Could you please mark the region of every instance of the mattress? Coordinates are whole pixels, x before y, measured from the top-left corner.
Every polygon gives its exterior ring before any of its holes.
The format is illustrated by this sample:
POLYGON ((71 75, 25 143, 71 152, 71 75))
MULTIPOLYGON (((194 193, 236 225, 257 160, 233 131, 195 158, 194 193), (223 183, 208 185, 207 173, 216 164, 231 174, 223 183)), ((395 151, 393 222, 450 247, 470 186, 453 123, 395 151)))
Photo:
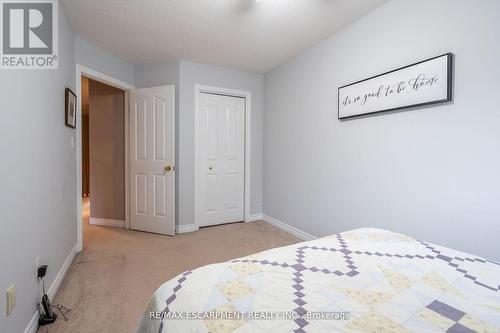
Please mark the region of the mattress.
POLYGON ((138 328, 137 333, 204 332, 220 333, 227 332, 500 332, 500 264, 469 254, 414 239, 405 235, 379 229, 363 228, 267 251, 226 262, 206 266, 182 273, 161 286, 150 299, 138 328))

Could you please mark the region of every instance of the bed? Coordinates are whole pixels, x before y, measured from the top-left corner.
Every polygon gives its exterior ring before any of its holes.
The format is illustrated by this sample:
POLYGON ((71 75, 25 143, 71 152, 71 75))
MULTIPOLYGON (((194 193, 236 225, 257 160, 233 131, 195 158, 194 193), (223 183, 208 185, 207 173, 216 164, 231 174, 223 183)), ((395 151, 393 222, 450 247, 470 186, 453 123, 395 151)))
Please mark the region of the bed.
POLYGON ((217 333, 238 332, 500 332, 500 264, 476 256, 417 240, 401 234, 373 228, 363 228, 267 251, 222 263, 210 265, 185 272, 162 285, 150 299, 138 328, 137 333, 206 332, 217 333))

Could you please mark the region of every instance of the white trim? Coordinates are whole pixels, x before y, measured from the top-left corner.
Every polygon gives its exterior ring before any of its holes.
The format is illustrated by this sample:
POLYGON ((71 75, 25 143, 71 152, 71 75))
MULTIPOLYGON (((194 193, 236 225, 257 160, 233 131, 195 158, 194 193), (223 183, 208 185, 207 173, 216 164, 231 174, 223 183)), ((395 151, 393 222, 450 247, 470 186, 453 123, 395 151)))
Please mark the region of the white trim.
MULTIPOLYGON (((76 169, 77 191, 76 195, 77 205, 77 253, 83 250, 82 218, 82 136, 81 117, 82 113, 81 106, 81 76, 83 75, 112 86, 125 90, 126 94, 125 107, 125 144, 127 148, 129 138, 128 137, 129 132, 128 128, 129 120, 128 122, 129 114, 127 96, 127 91, 135 88, 135 86, 79 64, 76 64, 76 87, 77 105, 76 124, 76 169)), ((126 211, 129 207, 129 198, 128 165, 129 161, 127 160, 128 156, 126 148, 125 153, 125 205, 126 211)), ((127 211, 125 213, 125 225, 129 226, 129 215, 127 211)))
POLYGON ((266 215, 263 215, 263 220, 268 223, 297 237, 302 240, 307 241, 308 241, 316 239, 318 238, 314 236, 296 228, 290 225, 271 217, 266 215))
POLYGON ((104 226, 113 227, 124 228, 125 226, 125 222, 124 220, 120 220, 103 218, 94 218, 90 217, 89 220, 89 224, 94 225, 104 226))
MULTIPOLYGON (((51 302, 53 301, 56 294, 60 286, 76 255, 77 251, 77 245, 76 243, 70 252, 66 260, 48 290, 47 294, 51 302)), ((37 310, 24 331, 24 333, 35 333, 38 328, 38 320, 39 314, 37 310)))
POLYGON ((179 234, 193 232, 199 230, 199 228, 197 225, 193 224, 188 224, 190 225, 176 225, 175 227, 176 231, 176 234, 179 234))
POLYGON ((130 197, 129 193, 130 189, 129 172, 130 168, 129 149, 130 142, 129 141, 129 136, 130 132, 129 123, 130 119, 129 118, 130 111, 129 106, 130 92, 128 89, 125 93, 125 99, 124 103, 125 111, 125 132, 124 136, 125 144, 125 151, 124 155, 125 159, 125 215, 124 227, 127 229, 130 229, 130 197))
POLYGON ((263 220, 263 215, 261 214, 253 214, 251 215, 246 218, 245 217, 245 222, 253 222, 263 220))
POLYGON ((38 329, 38 321, 39 315, 38 310, 33 316, 30 321, 25 330, 24 333, 36 333, 38 329))
POLYGON ((251 178, 251 92, 242 90, 224 88, 205 85, 195 84, 194 94, 195 92, 195 136, 194 179, 195 191, 194 195, 195 205, 194 224, 199 228, 199 191, 198 187, 199 181, 198 177, 199 173, 198 150, 198 136, 199 138, 198 128, 199 118, 198 120, 199 98, 200 93, 211 93, 229 96, 242 97, 245 99, 245 157, 244 204, 244 218, 245 222, 250 216, 251 178))
POLYGON ((76 246, 77 245, 75 245, 70 252, 65 262, 61 268, 53 282, 48 290, 47 294, 49 298, 51 301, 55 298, 57 291, 58 291, 61 284, 77 253, 76 246))
POLYGON ((120 80, 85 66, 76 63, 77 71, 79 70, 80 74, 83 74, 88 77, 92 79, 108 85, 111 85, 115 87, 120 89, 125 90, 135 89, 135 86, 126 82, 120 80))

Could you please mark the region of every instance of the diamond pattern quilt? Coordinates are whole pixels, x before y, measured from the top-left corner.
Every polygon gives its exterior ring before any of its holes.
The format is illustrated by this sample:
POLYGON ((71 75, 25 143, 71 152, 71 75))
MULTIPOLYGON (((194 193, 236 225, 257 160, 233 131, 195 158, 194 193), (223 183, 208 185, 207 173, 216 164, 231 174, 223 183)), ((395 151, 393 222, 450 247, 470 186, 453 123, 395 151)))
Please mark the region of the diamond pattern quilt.
POLYGON ((373 228, 362 228, 311 241, 273 249, 227 262, 206 266, 183 273, 162 285, 151 298, 138 328, 137 333, 204 332, 219 333, 270 332, 500 332, 500 264, 476 256, 417 240, 401 234, 373 228))

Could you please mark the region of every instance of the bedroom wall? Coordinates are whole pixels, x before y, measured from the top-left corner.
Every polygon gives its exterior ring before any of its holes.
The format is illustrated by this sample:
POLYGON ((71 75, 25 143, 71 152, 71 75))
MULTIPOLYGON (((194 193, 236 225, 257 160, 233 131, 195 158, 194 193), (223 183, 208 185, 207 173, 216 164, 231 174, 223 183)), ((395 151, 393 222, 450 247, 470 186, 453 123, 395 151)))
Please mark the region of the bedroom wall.
POLYGON ((135 65, 135 84, 136 88, 144 88, 172 84, 176 86, 176 93, 177 93, 179 82, 180 69, 180 65, 179 61, 171 61, 173 62, 168 62, 156 64, 141 64, 135 65))
POLYGON ((76 191, 76 168, 75 151, 71 144, 71 140, 75 135, 75 130, 64 125, 64 92, 66 87, 75 90, 74 41, 72 31, 61 6, 59 6, 59 68, 55 70, 0 70, 0 109, 3 117, 0 123, 0 153, 3 157, 0 166, 0 187, 2 191, 0 195, 0 219, 2 227, 0 234, 0 332, 23 332, 35 313, 39 291, 35 275, 35 259, 40 256, 40 263, 48 264, 46 287, 50 287, 76 243, 76 201, 74 195, 76 191), (11 284, 15 284, 17 291, 17 303, 13 312, 9 317, 5 317, 6 305, 5 291, 11 284))
POLYGON ((498 243, 500 208, 500 132, 498 128, 500 117, 497 95, 500 88, 500 44, 497 39, 500 34, 500 1, 432 0, 417 1, 393 0, 358 20, 341 31, 268 73, 265 78, 264 149, 264 214, 316 236, 321 236, 361 227, 377 227, 407 234, 417 238, 459 249, 499 261, 498 243), (337 120, 337 87, 447 52, 455 53, 455 92, 452 104, 382 114, 342 121, 337 120))
POLYGON ((89 118, 89 145, 90 167, 90 181, 91 195, 90 218, 101 218, 125 221, 125 116, 124 109, 125 95, 123 91, 90 79, 89 118))
POLYGON ((194 134, 195 130, 194 121, 195 112, 194 93, 195 84, 199 84, 250 91, 252 95, 252 110, 251 129, 252 133, 251 152, 252 159, 251 168, 251 200, 250 214, 261 214, 261 200, 256 200, 262 196, 262 144, 263 94, 263 75, 225 68, 217 66, 202 64, 180 60, 179 120, 178 129, 180 135, 179 140, 179 150, 178 167, 179 172, 178 219, 178 225, 188 225, 194 223, 194 134))
POLYGON ((135 81, 135 77, 134 66, 130 64, 106 50, 99 47, 93 44, 75 33, 74 37, 75 59, 76 63, 92 69, 120 80, 133 85, 135 81))

